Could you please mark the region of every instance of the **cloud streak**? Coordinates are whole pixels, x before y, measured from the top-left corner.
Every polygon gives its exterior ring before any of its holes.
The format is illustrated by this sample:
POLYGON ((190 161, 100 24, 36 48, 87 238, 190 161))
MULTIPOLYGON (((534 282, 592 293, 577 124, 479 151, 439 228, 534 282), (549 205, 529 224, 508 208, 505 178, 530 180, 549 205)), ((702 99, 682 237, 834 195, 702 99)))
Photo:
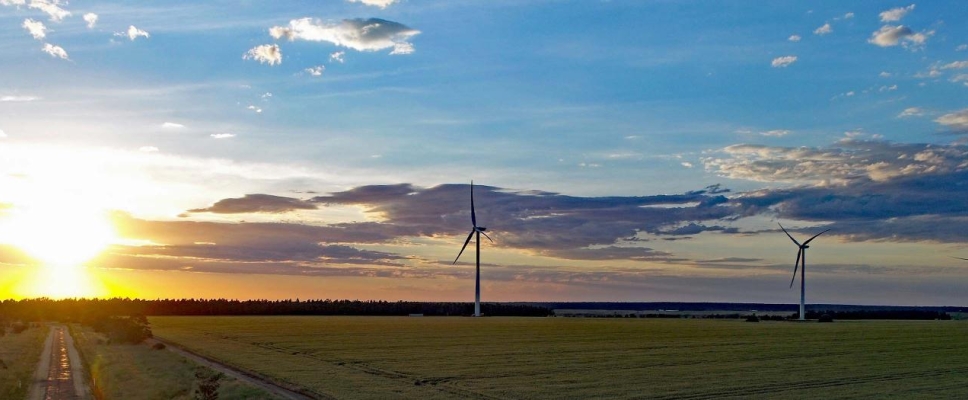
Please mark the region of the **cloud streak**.
POLYGON ((310 18, 291 20, 287 26, 276 26, 269 29, 270 34, 274 39, 302 40, 316 42, 325 42, 359 51, 371 52, 388 49, 392 49, 391 54, 411 54, 414 50, 414 46, 408 40, 421 32, 396 22, 376 18, 362 19, 346 19, 336 23, 325 22, 310 18))

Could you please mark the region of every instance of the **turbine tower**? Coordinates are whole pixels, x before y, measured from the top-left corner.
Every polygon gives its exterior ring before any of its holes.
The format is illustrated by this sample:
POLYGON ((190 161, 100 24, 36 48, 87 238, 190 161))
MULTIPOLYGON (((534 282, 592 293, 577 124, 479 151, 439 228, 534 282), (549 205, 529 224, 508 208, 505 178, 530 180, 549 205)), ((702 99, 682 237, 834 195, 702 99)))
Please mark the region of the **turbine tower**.
POLYGON ((805 271, 806 263, 805 258, 806 249, 809 248, 808 244, 817 237, 830 230, 830 229, 825 230, 815 235, 807 240, 802 244, 795 239, 778 223, 784 232, 799 248, 792 278, 790 284, 791 289, 795 280, 798 267, 800 267, 801 279, 800 294, 799 318, 801 321, 805 320, 805 271))
POLYGON ((462 248, 453 264, 456 264, 463 252, 466 248, 472 237, 476 235, 476 269, 475 292, 475 304, 474 317, 481 317, 480 308, 480 251, 481 235, 484 235, 487 239, 493 243, 493 241, 485 232, 486 228, 477 225, 473 193, 473 181, 471 181, 471 215, 472 229, 467 238, 462 248))

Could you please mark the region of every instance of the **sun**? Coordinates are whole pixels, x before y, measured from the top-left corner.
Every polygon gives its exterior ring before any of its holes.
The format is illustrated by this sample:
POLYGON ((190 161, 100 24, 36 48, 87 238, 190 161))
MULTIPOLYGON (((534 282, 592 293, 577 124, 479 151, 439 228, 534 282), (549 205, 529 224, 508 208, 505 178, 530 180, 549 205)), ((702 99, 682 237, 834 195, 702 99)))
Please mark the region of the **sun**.
POLYGON ((111 243, 117 239, 113 228, 103 212, 77 210, 79 209, 36 207, 15 209, 3 224, 0 239, 19 248, 34 258, 42 262, 46 267, 56 269, 77 267, 99 254, 111 243))

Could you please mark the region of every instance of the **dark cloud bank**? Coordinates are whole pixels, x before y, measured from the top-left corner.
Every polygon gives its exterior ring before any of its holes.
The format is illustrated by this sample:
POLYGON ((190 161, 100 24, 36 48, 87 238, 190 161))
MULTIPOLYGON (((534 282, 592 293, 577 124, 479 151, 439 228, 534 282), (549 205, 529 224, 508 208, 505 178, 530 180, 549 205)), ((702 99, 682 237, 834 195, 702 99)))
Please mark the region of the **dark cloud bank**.
MULTIPOLYGON (((791 148, 741 145, 724 148, 720 157, 704 159, 707 170, 727 178, 783 183, 787 187, 733 194, 717 185, 681 194, 628 197, 579 197, 535 190, 515 190, 475 185, 479 221, 495 234, 496 245, 565 260, 617 260, 758 265, 763 261, 752 257, 692 261, 648 246, 653 240, 686 238, 706 232, 752 235, 731 226, 739 218, 762 215, 774 218, 814 222, 831 229, 841 240, 962 243, 968 242, 968 148, 961 145, 895 144, 890 142, 845 140, 826 148, 791 148)), ((463 236, 469 229, 469 184, 447 184, 427 188, 408 184, 364 186, 305 199, 258 194, 223 200, 188 213, 283 213, 346 205, 363 207, 377 222, 338 223, 320 226, 291 223, 225 223, 182 221, 145 221, 120 213, 115 217, 124 237, 150 240, 163 246, 118 247, 100 261, 107 266, 192 270, 196 271, 320 275, 415 276, 437 269, 436 274, 458 274, 443 268, 451 260, 431 260, 361 248, 414 237, 463 236)))

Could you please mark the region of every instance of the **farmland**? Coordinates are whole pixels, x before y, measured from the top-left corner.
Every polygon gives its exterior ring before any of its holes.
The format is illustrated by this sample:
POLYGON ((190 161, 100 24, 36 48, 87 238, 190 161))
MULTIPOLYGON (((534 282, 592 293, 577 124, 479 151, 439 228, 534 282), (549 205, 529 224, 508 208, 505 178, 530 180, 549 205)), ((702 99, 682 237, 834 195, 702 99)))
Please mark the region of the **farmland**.
POLYGON ((746 323, 737 321, 614 319, 525 318, 285 317, 154 317, 150 319, 156 335, 198 353, 284 384, 295 385, 319 397, 354 398, 410 397, 415 398, 585 398, 592 397, 703 398, 741 397, 746 398, 900 398, 923 397, 960 398, 968 397, 968 324, 956 321, 872 321, 825 324, 781 322, 746 323))
POLYGON ((29 327, 21 332, 15 328, 7 329, 7 326, 0 325, 0 329, 6 333, 0 336, 0 399, 18 399, 26 397, 32 381, 31 379, 44 346, 44 342, 48 332, 48 327, 44 325, 29 327))

